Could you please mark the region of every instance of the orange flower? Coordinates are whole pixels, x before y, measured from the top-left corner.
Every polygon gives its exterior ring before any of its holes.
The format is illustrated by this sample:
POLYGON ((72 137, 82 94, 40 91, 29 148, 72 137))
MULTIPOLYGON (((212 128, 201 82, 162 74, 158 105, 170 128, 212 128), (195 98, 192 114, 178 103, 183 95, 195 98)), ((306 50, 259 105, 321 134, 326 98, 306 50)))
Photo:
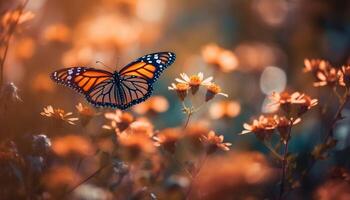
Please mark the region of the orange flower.
POLYGON ((288 140, 289 140, 290 134, 289 130, 291 126, 298 124, 301 120, 300 118, 296 119, 297 120, 292 120, 292 121, 284 116, 279 116, 275 115, 274 117, 276 121, 277 125, 277 129, 280 134, 282 140, 285 142, 288 140))
POLYGON ((79 103, 76 105, 76 109, 77 109, 79 114, 83 116, 87 116, 91 117, 95 115, 96 114, 94 110, 90 107, 86 106, 81 103, 79 103))
POLYGON ((324 71, 330 68, 332 68, 331 67, 330 63, 324 60, 320 59, 305 59, 304 62, 304 67, 303 71, 306 72, 312 72, 316 75, 318 71, 324 71))
POLYGON ((232 118, 237 116, 240 112, 241 108, 239 103, 235 101, 221 101, 219 102, 214 102, 210 107, 209 112, 210 116, 214 119, 226 118, 232 118))
POLYGON ((225 151, 229 151, 229 146, 233 145, 230 143, 224 143, 224 136, 222 135, 218 136, 214 131, 210 131, 207 135, 203 135, 200 139, 205 145, 208 145, 207 153, 212 153, 216 151, 218 149, 224 150, 225 151))
POLYGON ((54 138, 52 144, 52 148, 55 153, 60 156, 67 156, 71 155, 88 156, 92 155, 96 152, 93 146, 90 141, 86 138, 81 136, 75 135, 68 135, 66 136, 54 138))
POLYGON ((167 150, 172 153, 176 152, 175 151, 175 146, 177 141, 183 137, 183 134, 178 130, 180 129, 172 128, 169 128, 162 130, 160 133, 153 137, 153 138, 156 142, 155 145, 158 146, 163 146, 165 150, 167 150))
POLYGON ((249 133, 251 132, 255 134, 257 138, 263 141, 270 138, 273 133, 277 127, 278 124, 277 123, 274 116, 265 116, 261 115, 258 119, 254 119, 252 124, 248 124, 246 123, 242 126, 246 129, 240 133, 241 135, 244 134, 249 133))
POLYGON ((202 56, 203 58, 207 63, 212 65, 218 69, 223 72, 230 72, 236 69, 238 65, 238 60, 235 54, 231 51, 222 48, 215 44, 207 44, 202 50, 202 56))
POLYGON ((60 109, 55 109, 50 105, 45 108, 44 106, 44 111, 40 113, 42 115, 47 117, 51 117, 56 119, 61 120, 68 123, 72 125, 74 125, 78 118, 70 117, 72 114, 72 112, 70 112, 66 113, 64 110, 60 109))
POLYGON ((254 188, 262 188, 266 185, 269 185, 273 180, 275 173, 272 167, 270 167, 269 162, 264 155, 258 152, 231 152, 227 154, 208 157, 194 183, 193 190, 189 195, 189 199, 203 199, 203 192, 205 191, 205 199, 248 199, 264 199, 258 189, 251 189, 254 188))
POLYGON ((189 84, 185 83, 178 83, 176 84, 172 83, 171 86, 168 87, 169 90, 173 90, 177 92, 177 94, 181 101, 185 101, 184 100, 187 95, 188 91, 190 88, 189 84))
POLYGON ((222 90, 220 86, 214 83, 211 83, 211 84, 207 86, 207 91, 205 99, 205 101, 208 101, 212 99, 217 95, 221 95, 225 97, 228 97, 228 94, 222 93, 221 92, 222 90))
POLYGON ((123 132, 119 135, 118 140, 119 142, 123 147, 124 152, 127 160, 135 160, 143 153, 150 154, 155 152, 155 147, 153 142, 149 136, 140 134, 127 134, 123 132))
POLYGON ((5 27, 17 21, 18 18, 18 24, 21 24, 26 22, 34 18, 35 15, 32 12, 28 11, 24 12, 21 14, 20 10, 16 10, 12 11, 9 11, 4 14, 1 19, 2 26, 5 27))
POLYGON ((129 126, 124 132, 130 135, 131 134, 138 135, 142 135, 146 136, 150 138, 154 135, 154 131, 153 126, 148 120, 143 120, 139 119, 131 123, 129 126))
POLYGON ((350 65, 346 65, 348 66, 342 66, 341 70, 340 71, 341 73, 340 74, 339 85, 348 87, 349 89, 350 85, 350 65))
POLYGON ((71 33, 69 28, 66 25, 62 24, 58 23, 60 24, 54 24, 47 27, 45 29, 43 33, 43 36, 44 40, 48 41, 59 42, 63 42, 61 43, 67 42, 69 41, 71 33))
POLYGON ((277 105, 290 117, 297 118, 306 112, 310 109, 318 104, 318 100, 317 99, 313 99, 310 97, 304 94, 297 92, 290 94, 288 92, 276 93, 274 92, 270 97, 272 102, 271 105, 277 105))
POLYGON ((121 112, 123 111, 117 109, 115 112, 108 112, 104 114, 105 118, 109 120, 110 120, 110 125, 103 125, 102 128, 109 130, 113 130, 117 132, 120 132, 124 130, 129 127, 130 124, 134 121, 134 117, 129 113, 125 112, 121 112))
POLYGON ((315 77, 317 81, 312 84, 316 87, 326 86, 326 85, 330 86, 334 86, 340 83, 341 73, 341 71, 340 71, 335 68, 328 62, 324 60, 318 59, 314 59, 308 60, 310 59, 305 59, 304 62, 305 67, 304 68, 304 72, 312 72, 315 77))
POLYGON ((162 96, 152 96, 146 101, 142 103, 136 105, 131 108, 135 111, 135 112, 139 114, 152 113, 161 113, 167 111, 169 107, 169 104, 166 98, 162 96))
POLYGON ((189 75, 182 73, 180 75, 182 79, 176 78, 175 80, 180 83, 188 84, 191 88, 191 89, 192 94, 195 94, 198 90, 201 85, 206 86, 210 85, 213 78, 214 77, 209 77, 205 79, 203 77, 203 72, 202 74, 201 72, 196 75, 187 76, 189 75))
POLYGON ((52 190, 56 190, 59 188, 66 188, 67 186, 72 187, 76 185, 81 179, 81 177, 71 168, 67 166, 54 166, 56 167, 50 169, 43 177, 43 182, 45 186, 52 190))
POLYGON ((332 180, 328 181, 319 187, 316 191, 314 195, 314 199, 325 200, 330 200, 334 199, 341 200, 350 199, 350 187, 349 183, 339 180, 332 180))

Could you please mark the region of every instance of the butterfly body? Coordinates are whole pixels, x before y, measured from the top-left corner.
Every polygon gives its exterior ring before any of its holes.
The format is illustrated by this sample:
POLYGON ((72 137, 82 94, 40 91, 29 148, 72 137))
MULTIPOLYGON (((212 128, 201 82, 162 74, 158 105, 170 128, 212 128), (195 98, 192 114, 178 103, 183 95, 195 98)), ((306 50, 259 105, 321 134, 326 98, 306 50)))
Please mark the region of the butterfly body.
POLYGON ((51 78, 58 83, 69 87, 80 93, 84 94, 87 101, 98 107, 109 107, 122 109, 126 109, 147 99, 152 94, 153 88, 153 84, 159 77, 162 72, 175 61, 175 54, 170 52, 158 52, 160 53, 148 54, 128 64, 119 71, 110 72, 108 71, 92 68, 82 67, 75 67, 62 69, 55 71, 51 74, 51 78))

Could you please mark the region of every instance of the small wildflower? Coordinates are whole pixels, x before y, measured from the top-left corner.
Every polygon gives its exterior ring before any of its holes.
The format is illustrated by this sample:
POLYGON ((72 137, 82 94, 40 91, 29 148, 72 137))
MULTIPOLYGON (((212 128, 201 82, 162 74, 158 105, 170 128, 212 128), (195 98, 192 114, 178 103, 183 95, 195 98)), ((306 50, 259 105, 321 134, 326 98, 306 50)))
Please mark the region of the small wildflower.
POLYGON ((96 115, 96 114, 93 109, 89 107, 82 104, 82 103, 78 103, 80 104, 76 105, 76 108, 81 118, 81 122, 84 126, 88 124, 88 123, 92 118, 92 117, 96 115))
POLYGON ((128 128, 123 132, 127 132, 125 133, 129 134, 146 136, 151 138, 154 134, 154 131, 153 126, 148 120, 144 120, 138 119, 130 124, 128 128))
POLYGON ((270 138, 273 133, 277 127, 278 124, 277 123, 274 116, 265 116, 261 115, 258 119, 254 119, 252 124, 248 124, 246 123, 242 126, 246 129, 240 133, 241 135, 252 132, 253 133, 255 134, 257 138, 263 141, 270 138))
POLYGON ((304 67, 303 71, 306 72, 313 72, 316 76, 317 72, 326 70, 330 68, 332 68, 331 67, 330 63, 324 60, 318 59, 305 59, 304 62, 304 67))
POLYGON ((304 68, 304 72, 312 72, 317 81, 312 84, 316 87, 326 86, 326 85, 330 86, 334 86, 341 83, 340 79, 342 74, 341 71, 335 68, 328 62, 324 60, 318 59, 314 59, 308 60, 310 59, 305 59, 304 62, 305 67, 304 68))
POLYGON ((184 100, 187 95, 187 93, 190 88, 189 84, 185 83, 178 83, 176 84, 172 83, 170 87, 168 87, 169 90, 173 90, 177 92, 177 94, 181 101, 185 101, 184 100))
POLYGON ((155 145, 158 146, 163 146, 165 150, 170 151, 168 152, 174 153, 175 151, 175 147, 178 140, 183 136, 179 130, 174 128, 169 128, 162 130, 160 133, 153 137, 153 138, 156 142, 155 145))
POLYGON ((75 135, 65 135, 67 136, 59 137, 53 139, 52 144, 52 148, 55 153, 60 156, 78 155, 81 156, 89 156, 94 154, 95 150, 91 142, 86 138, 81 136, 75 135))
POLYGON ((350 85, 350 65, 346 65, 348 66, 342 66, 341 70, 340 71, 341 73, 340 74, 339 85, 348 87, 349 89, 350 85))
POLYGON ((66 25, 62 24, 54 24, 49 26, 44 30, 43 35, 43 37, 45 41, 60 42, 64 43, 69 41, 71 35, 71 31, 70 30, 66 25))
POLYGON ((224 93, 221 93, 221 89, 222 90, 220 86, 214 83, 211 83, 211 84, 207 86, 207 91, 205 99, 206 102, 212 99, 217 95, 221 95, 225 97, 228 97, 228 95, 224 93))
POLYGON ((169 104, 166 98, 162 96, 152 96, 146 101, 141 103, 134 106, 133 105, 133 109, 136 113, 141 114, 150 113, 154 114, 157 113, 161 113, 167 111, 169 107, 169 104))
POLYGON ((318 104, 318 100, 317 99, 313 99, 310 97, 304 94, 297 92, 290 94, 288 92, 276 93, 274 92, 270 97, 272 102, 271 105, 276 105, 280 107, 288 116, 289 117, 297 118, 306 112, 310 109, 318 104))
POLYGON ((237 116, 240 112, 241 108, 239 103, 235 101, 219 101, 221 102, 216 102, 211 105, 209 111, 210 116, 214 119, 227 118, 232 118, 237 116))
POLYGON ((189 75, 182 73, 180 75, 182 79, 177 78, 176 81, 180 83, 188 84, 190 86, 192 94, 195 94, 198 90, 201 85, 206 86, 210 85, 212 80, 213 80, 213 77, 209 77, 205 79, 203 77, 203 73, 201 72, 196 75, 187 76, 189 75))
POLYGON ((143 153, 149 154, 155 152, 156 149, 152 140, 149 136, 145 135, 133 134, 127 134, 123 132, 119 136, 118 142, 124 147, 123 150, 125 150, 126 156, 126 158, 130 160, 134 160, 136 159, 143 153))
POLYGON ((290 136, 289 135, 290 127, 299 123, 301 120, 302 119, 298 118, 295 120, 291 120, 287 118, 284 116, 279 116, 275 115, 274 117, 276 121, 277 125, 277 129, 280 135, 283 142, 284 142, 288 141, 290 136))
POLYGON ((109 120, 110 120, 110 125, 103 125, 102 128, 109 130, 121 131, 123 131, 127 128, 128 128, 130 124, 134 121, 134 117, 129 113, 125 112, 120 111, 122 110, 117 110, 114 112, 108 112, 104 114, 105 118, 109 120))
POLYGON ((4 14, 1 19, 2 26, 7 26, 17 21, 18 19, 18 24, 21 24, 26 22, 34 18, 34 13, 27 11, 23 13, 22 14, 20 10, 15 10, 13 11, 9 11, 4 14))
POLYGON ((229 146, 233 145, 230 143, 224 143, 224 136, 222 135, 218 136, 214 131, 210 131, 207 135, 203 135, 200 139, 204 144, 209 145, 208 147, 208 151, 207 151, 209 154, 214 152, 218 149, 224 150, 225 151, 229 151, 229 146))
POLYGON ((70 112, 66 113, 64 110, 60 109, 55 109, 50 105, 45 108, 42 108, 45 110, 39 114, 43 115, 41 116, 51 117, 56 119, 61 120, 68 123, 72 125, 74 125, 78 118, 73 117, 69 117, 72 115, 72 112, 70 112))

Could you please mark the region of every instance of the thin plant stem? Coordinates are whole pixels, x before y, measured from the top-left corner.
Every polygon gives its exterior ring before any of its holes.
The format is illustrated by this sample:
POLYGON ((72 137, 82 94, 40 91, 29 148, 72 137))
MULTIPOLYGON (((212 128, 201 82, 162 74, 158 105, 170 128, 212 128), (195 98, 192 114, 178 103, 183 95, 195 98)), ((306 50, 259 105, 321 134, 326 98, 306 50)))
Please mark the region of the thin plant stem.
POLYGON ((91 179, 97 175, 104 169, 108 166, 109 166, 109 162, 108 164, 102 166, 93 173, 86 178, 82 181, 73 187, 68 191, 63 194, 62 197, 64 197, 72 192, 77 188, 91 179))
MULTIPOLYGON (((341 113, 343 110, 350 97, 348 88, 346 88, 346 90, 343 96, 340 100, 340 104, 332 120, 329 128, 328 131, 327 131, 322 143, 325 144, 332 136, 333 138, 333 133, 335 126, 338 121, 342 119, 341 113)), ((312 157, 310 165, 308 166, 306 170, 304 170, 302 178, 304 178, 313 167, 317 160, 312 157)))
MULTIPOLYGON (((7 39, 4 38, 5 43, 5 47, 4 52, 1 58, 0 69, 0 86, 4 85, 3 84, 4 78, 3 76, 4 72, 4 66, 8 51, 9 47, 9 45, 11 38, 15 31, 18 24, 20 18, 23 12, 23 11, 27 4, 29 0, 25 0, 21 6, 19 8, 19 12, 18 17, 17 17, 12 25, 10 25, 10 28, 7 37, 7 39)), ((3 37, 6 37, 6 33, 5 36, 3 37)))
POLYGON ((191 110, 187 115, 187 118, 183 128, 185 130, 187 127, 189 123, 190 119, 192 115, 192 114, 191 110))
POLYGON ((199 175, 201 171, 201 170, 205 164, 208 156, 208 154, 206 153, 199 166, 198 167, 198 168, 193 176, 193 177, 188 190, 186 196, 186 200, 189 200, 191 192, 192 192, 194 183, 195 183, 196 179, 199 175))
POLYGON ((265 141, 263 142, 264 144, 270 151, 275 157, 282 161, 283 161, 283 157, 278 153, 276 152, 274 148, 273 148, 269 142, 265 141))
POLYGON ((280 188, 279 197, 278 199, 281 200, 283 197, 285 185, 285 181, 288 165, 287 160, 288 152, 288 148, 291 135, 292 127, 294 122, 292 121, 294 120, 290 120, 290 124, 288 128, 288 132, 286 141, 285 142, 285 146, 283 155, 282 164, 282 172, 280 188))

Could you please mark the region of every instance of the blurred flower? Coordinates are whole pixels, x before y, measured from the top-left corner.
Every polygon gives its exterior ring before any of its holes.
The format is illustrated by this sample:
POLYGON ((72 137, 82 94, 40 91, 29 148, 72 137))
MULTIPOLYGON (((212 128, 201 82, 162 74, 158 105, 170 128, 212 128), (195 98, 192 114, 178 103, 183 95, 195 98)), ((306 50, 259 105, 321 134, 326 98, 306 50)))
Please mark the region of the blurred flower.
POLYGON ((267 24, 271 26, 277 26, 281 25, 284 21, 288 13, 288 2, 284 0, 280 1, 268 0, 254 0, 252 3, 253 8, 254 8, 259 16, 257 17, 267 24))
POLYGON ((154 134, 153 125, 147 120, 143 120, 139 119, 133 122, 129 125, 128 129, 125 130, 125 133, 130 134, 139 135, 143 135, 151 138, 154 134))
POLYGON ((180 73, 180 75, 182 79, 176 78, 175 80, 180 83, 187 84, 190 86, 192 94, 195 94, 198 90, 200 85, 206 86, 210 85, 213 78, 214 77, 209 77, 205 79, 203 78, 203 74, 204 73, 200 72, 196 75, 192 75, 189 77, 188 75, 184 73, 180 73))
POLYGON ((152 140, 149 136, 141 134, 128 134, 122 133, 121 135, 120 133, 118 140, 121 145, 122 145, 124 150, 125 150, 126 156, 128 160, 136 160, 142 153, 151 154, 149 153, 154 153, 156 149, 152 140))
POLYGON ((112 193, 105 189, 101 187, 98 187, 94 185, 85 183, 85 184, 80 185, 75 191, 74 189, 74 199, 94 200, 108 200, 113 199, 113 197, 112 193))
POLYGON ((168 87, 169 90, 173 90, 177 92, 177 94, 181 101, 185 101, 184 100, 187 95, 187 93, 190 88, 189 84, 185 83, 178 83, 176 84, 172 83, 171 86, 168 87))
POLYGON ((202 56, 205 61, 207 63, 212 65, 218 69, 223 72, 230 72, 236 69, 238 65, 238 60, 235 54, 231 51, 222 48, 215 44, 209 44, 205 46, 204 46, 202 50, 202 56))
POLYGON ((96 114, 94 110, 90 107, 86 106, 81 103, 79 103, 76 105, 76 109, 77 109, 79 114, 84 116, 88 116, 91 117, 95 115, 96 114))
POLYGON ((81 179, 79 175, 74 170, 67 166, 56 166, 52 168, 43 176, 43 178, 42 182, 43 182, 45 186, 51 190, 56 190, 60 188, 72 187, 76 185, 80 180, 81 179))
POLYGON ((71 34, 71 32, 69 28, 64 24, 59 23, 57 24, 53 24, 45 28, 44 32, 43 33, 43 37, 45 41, 56 42, 63 42, 61 43, 67 42, 69 41, 71 34))
POLYGON ((328 181, 319 187, 316 191, 314 195, 314 199, 325 200, 343 200, 350 199, 350 187, 349 183, 343 181, 335 180, 331 180, 329 181, 328 181))
POLYGON ((52 92, 54 89, 54 85, 52 81, 48 75, 46 74, 48 73, 38 73, 31 82, 32 89, 36 92, 52 92))
POLYGON ((261 193, 259 191, 272 180, 274 173, 273 168, 270 167, 268 161, 263 154, 256 152, 242 152, 238 153, 236 152, 219 156, 209 157, 206 162, 202 167, 200 174, 197 177, 195 182, 189 199, 227 199, 227 194, 231 194, 238 199, 247 199, 247 197, 251 197, 253 199, 263 199, 263 196, 257 196, 261 193))
POLYGON ((338 84, 342 85, 341 84, 341 80, 340 82, 342 72, 335 68, 327 61, 319 59, 305 59, 304 62, 304 72, 312 72, 317 81, 312 84, 316 87, 326 86, 326 85, 330 86, 334 86, 338 84))
POLYGON ((134 117, 129 113, 125 112, 121 112, 123 111, 117 109, 115 112, 108 112, 104 114, 105 118, 109 120, 110 120, 110 125, 103 125, 103 128, 109 130, 122 131, 129 127, 130 124, 134 121, 134 117))
POLYGON ((66 113, 64 110, 60 109, 55 109, 50 105, 45 108, 42 108, 45 110, 39 114, 43 115, 41 116, 51 117, 56 119, 61 120, 68 123, 72 125, 74 125, 78 118, 69 117, 74 113, 70 112, 66 113))
POLYGON ((163 130, 155 136, 152 138, 156 141, 155 145, 164 147, 164 149, 174 154, 177 141, 183 137, 183 135, 180 131, 179 129, 173 128, 167 128, 163 130))
POLYGON ((87 156, 93 155, 95 152, 94 148, 90 141, 86 138, 81 136, 75 135, 65 135, 67 136, 58 137, 52 140, 52 148, 55 153, 60 156, 68 156, 72 155, 87 156))
POLYGON ((312 72, 316 75, 318 71, 324 71, 332 67, 329 62, 321 59, 305 59, 304 62, 304 67, 303 71, 306 72, 312 72))
POLYGON ((7 107, 8 104, 14 102, 21 102, 22 100, 19 95, 18 93, 18 89, 16 85, 12 82, 11 82, 3 85, 0 89, 0 103, 7 107))
POLYGON ((244 134, 249 133, 251 132, 255 134, 257 138, 263 141, 270 138, 273 133, 277 127, 278 124, 277 123, 274 116, 265 116, 261 115, 258 119, 254 119, 252 124, 250 124, 244 123, 243 127, 246 129, 239 134, 244 134))
POLYGON ((272 102, 271 105, 278 105, 288 116, 289 117, 293 117, 296 119, 310 109, 318 104, 318 100, 317 99, 313 99, 310 97, 304 94, 297 92, 290 94, 288 92, 276 93, 274 92, 270 97, 272 102))
POLYGON ((32 57, 35 52, 36 45, 35 44, 33 39, 29 37, 25 37, 23 38, 17 39, 15 43, 15 48, 14 52, 17 58, 20 59, 28 59, 32 57))
POLYGON ((43 134, 38 134, 40 135, 35 135, 33 136, 32 147, 33 151, 35 155, 44 156, 48 154, 51 150, 51 146, 52 146, 50 138, 43 134))
POLYGON ((290 127, 299 123, 302 120, 299 118, 295 119, 297 120, 292 120, 292 121, 284 116, 279 116, 275 115, 274 117, 276 121, 277 125, 277 129, 280 134, 282 140, 285 142, 289 140, 288 135, 289 137, 290 131, 290 127))
POLYGON ((341 73, 340 74, 339 85, 348 87, 349 89, 350 85, 350 65, 346 65, 348 66, 342 66, 341 70, 340 71, 341 73))
POLYGON ((230 143, 224 143, 224 136, 222 135, 215 135, 217 134, 213 131, 210 131, 207 135, 203 135, 200 139, 205 145, 208 145, 208 147, 207 151, 209 154, 214 152, 219 149, 226 151, 229 151, 229 146, 233 145, 230 143))
POLYGON ((214 119, 227 118, 232 118, 237 116, 240 112, 241 108, 239 103, 235 101, 230 101, 222 100, 224 101, 216 102, 215 102, 210 106, 209 111, 210 116, 214 119))
POLYGON ((339 81, 341 75, 338 70, 334 68, 330 68, 329 70, 319 71, 316 76, 318 80, 318 81, 313 84, 315 87, 326 86, 324 85, 333 86, 340 82, 339 81))
POLYGON ((153 113, 160 113, 164 112, 168 110, 169 104, 166 98, 162 96, 152 96, 146 101, 136 105, 131 108, 138 114, 153 113))
POLYGON ((221 94, 221 90, 222 90, 220 86, 214 83, 211 83, 211 84, 207 86, 207 91, 205 99, 205 101, 208 101, 215 97, 217 95, 221 95, 225 97, 228 97, 228 94, 222 93, 221 94))
POLYGON ((234 52, 237 56, 240 66, 239 70, 244 71, 258 71, 265 68, 267 66, 275 66, 280 62, 278 61, 284 58, 284 54, 281 49, 278 48, 272 45, 267 44, 258 42, 248 42, 246 43, 241 43, 235 48, 234 52))
POLYGON ((86 106, 81 103, 80 102, 77 106, 76 104, 76 108, 80 116, 81 121, 84 126, 88 124, 88 123, 92 118, 93 117, 97 114, 96 113, 91 107, 86 106))
POLYGON ((18 18, 18 24, 21 24, 26 22, 34 18, 35 14, 29 11, 26 11, 21 13, 21 11, 19 10, 16 10, 12 11, 8 11, 2 16, 1 21, 2 26, 5 27, 17 21, 18 18))

